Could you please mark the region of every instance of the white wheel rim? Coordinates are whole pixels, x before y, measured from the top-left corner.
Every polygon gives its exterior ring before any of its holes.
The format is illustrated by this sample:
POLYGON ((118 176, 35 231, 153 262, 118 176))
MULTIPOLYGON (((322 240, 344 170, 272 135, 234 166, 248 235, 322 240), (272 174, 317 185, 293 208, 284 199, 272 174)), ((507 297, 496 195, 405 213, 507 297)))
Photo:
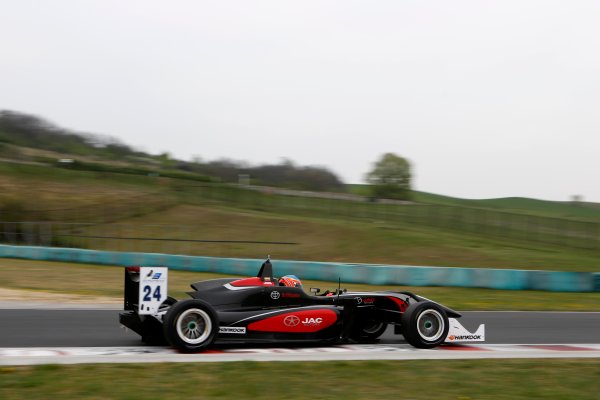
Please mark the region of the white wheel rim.
POLYGON ((420 337, 425 340, 429 342, 433 342, 439 339, 443 334, 445 327, 445 322, 443 316, 437 311, 433 309, 427 309, 420 314, 417 320, 417 330, 420 337))
POLYGON ((176 323, 176 327, 178 335, 184 342, 193 345, 199 344, 205 341, 209 337, 212 330, 212 322, 210 316, 205 311, 196 308, 192 308, 181 313, 177 318, 176 323))

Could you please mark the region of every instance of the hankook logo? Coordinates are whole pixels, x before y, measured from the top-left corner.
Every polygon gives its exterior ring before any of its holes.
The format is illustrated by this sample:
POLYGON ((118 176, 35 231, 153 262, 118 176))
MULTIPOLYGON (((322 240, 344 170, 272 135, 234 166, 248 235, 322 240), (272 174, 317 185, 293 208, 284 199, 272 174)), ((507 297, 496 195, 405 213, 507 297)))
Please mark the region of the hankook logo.
POLYGON ((481 335, 474 335, 470 334, 472 335, 459 335, 453 337, 455 338, 450 340, 481 340, 481 335))
POLYGON ((286 316, 283 321, 285 325, 289 327, 293 327, 297 326, 300 322, 300 318, 294 315, 288 315, 290 316, 286 316))
POLYGON ((228 334, 245 334, 246 332, 246 328, 244 327, 220 327, 219 329, 219 333, 228 334))
POLYGON ((280 298, 280 293, 277 291, 272 291, 270 295, 270 297, 274 300, 276 300, 280 298))

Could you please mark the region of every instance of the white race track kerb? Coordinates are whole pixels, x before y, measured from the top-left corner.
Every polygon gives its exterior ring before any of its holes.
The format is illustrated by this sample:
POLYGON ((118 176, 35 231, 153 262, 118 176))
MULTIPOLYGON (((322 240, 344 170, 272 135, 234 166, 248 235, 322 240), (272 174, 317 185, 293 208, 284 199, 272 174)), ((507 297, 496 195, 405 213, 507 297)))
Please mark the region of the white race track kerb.
POLYGON ((558 344, 554 345, 542 344, 498 344, 490 345, 447 345, 429 350, 421 350, 408 345, 345 345, 325 347, 285 348, 255 348, 217 349, 195 354, 181 354, 169 348, 163 347, 109 347, 33 348, 0 348, 0 365, 70 364, 89 363, 136 363, 159 362, 220 362, 243 361, 320 361, 343 360, 393 360, 448 359, 535 358, 600 358, 600 344, 558 344))

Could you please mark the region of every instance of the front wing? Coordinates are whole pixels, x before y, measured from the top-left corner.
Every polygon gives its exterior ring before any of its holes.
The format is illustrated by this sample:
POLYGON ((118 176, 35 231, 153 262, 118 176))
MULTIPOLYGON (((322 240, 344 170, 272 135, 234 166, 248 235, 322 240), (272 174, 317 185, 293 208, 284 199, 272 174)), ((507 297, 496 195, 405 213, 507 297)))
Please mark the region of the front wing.
POLYGON ((446 343, 467 342, 481 342, 485 341, 485 324, 481 324, 478 328, 475 333, 469 332, 457 319, 453 318, 449 318, 449 329, 447 337, 445 341, 446 343))

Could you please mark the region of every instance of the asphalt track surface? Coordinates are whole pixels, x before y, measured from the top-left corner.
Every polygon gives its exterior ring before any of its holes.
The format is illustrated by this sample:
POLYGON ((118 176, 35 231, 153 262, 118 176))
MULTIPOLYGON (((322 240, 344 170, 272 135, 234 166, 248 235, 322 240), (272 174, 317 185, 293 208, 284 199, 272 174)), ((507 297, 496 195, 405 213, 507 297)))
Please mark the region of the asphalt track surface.
MULTIPOLYGON (((140 338, 133 332, 122 329, 118 322, 118 310, 94 309, 55 310, 51 309, 0 309, 0 347, 5 348, 16 347, 108 347, 141 346, 140 338)), ((559 344, 600 343, 600 313, 584 312, 464 312, 459 321, 469 330, 474 332, 480 323, 486 323, 486 344, 559 344)), ((378 343, 383 346, 402 346, 406 344, 401 335, 395 335, 390 327, 378 343)))

